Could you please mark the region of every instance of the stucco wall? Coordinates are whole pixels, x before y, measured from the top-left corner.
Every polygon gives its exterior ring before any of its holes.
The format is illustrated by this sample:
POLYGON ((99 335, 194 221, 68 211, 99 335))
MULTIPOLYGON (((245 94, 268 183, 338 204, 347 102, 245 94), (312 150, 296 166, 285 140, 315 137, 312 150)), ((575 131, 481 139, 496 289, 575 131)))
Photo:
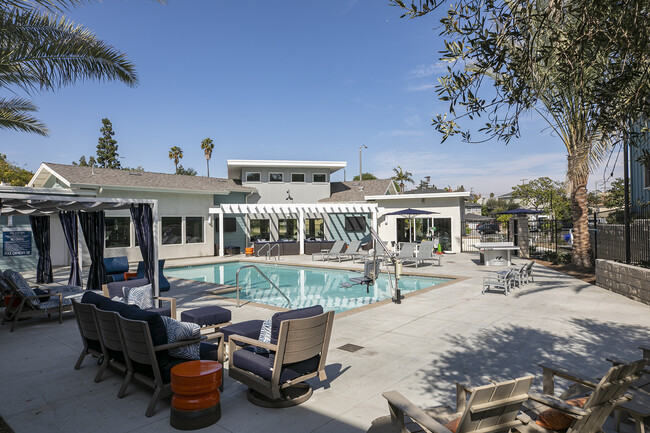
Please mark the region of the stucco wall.
POLYGON ((415 195, 413 198, 391 199, 382 200, 378 201, 379 207, 384 209, 378 215, 378 234, 383 241, 389 243, 397 241, 397 222, 398 216, 386 215, 388 213, 407 208, 414 208, 438 213, 430 216, 433 218, 451 218, 451 252, 459 253, 461 248, 461 231, 462 225, 461 216, 462 208, 464 201, 463 197, 419 198, 415 195))
POLYGON ((360 240, 364 242, 370 241, 371 237, 369 229, 371 226, 371 218, 369 215, 361 214, 329 214, 329 220, 328 229, 329 233, 328 240, 342 240, 348 243, 354 240, 360 240), (364 231, 345 231, 345 219, 349 216, 361 216, 365 218, 366 222, 366 227, 364 231))
POLYGON ((255 188, 259 194, 255 194, 249 199, 249 203, 315 203, 330 196, 329 169, 281 168, 243 168, 241 173, 242 185, 255 188), (261 173, 261 182, 246 182, 246 172, 257 172, 261 173), (315 183, 312 181, 314 173, 321 173, 326 175, 327 182, 323 183, 315 183), (269 182, 269 173, 283 173, 283 182, 269 182), (305 173, 305 182, 291 182, 291 173, 305 173), (289 195, 294 200, 287 200, 289 195), (290 194, 286 194, 288 189, 290 194))

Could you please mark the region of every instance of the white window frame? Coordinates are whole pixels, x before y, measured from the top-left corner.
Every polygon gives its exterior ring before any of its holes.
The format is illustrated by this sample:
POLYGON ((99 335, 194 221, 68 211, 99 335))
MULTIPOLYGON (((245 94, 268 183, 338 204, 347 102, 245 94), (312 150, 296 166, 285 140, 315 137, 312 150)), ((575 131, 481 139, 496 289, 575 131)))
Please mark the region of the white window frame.
POLYGON ((269 183, 284 183, 284 173, 280 172, 269 172, 269 183), (281 179, 282 180, 271 180, 271 177, 274 175, 279 175, 281 179))
POLYGON ((184 244, 191 245, 199 245, 204 244, 206 243, 206 239, 205 218, 202 216, 193 215, 183 216, 184 225, 184 229, 185 233, 183 237, 184 244), (201 242, 187 242, 187 218, 200 218, 201 220, 201 224, 203 241, 201 242))
POLYGON ((312 182, 315 183, 327 183, 327 173, 313 173, 312 176, 312 182), (325 176, 325 180, 321 182, 315 180, 315 176, 318 176, 316 175, 321 175, 325 176))
POLYGON ((259 183, 262 181, 261 172, 246 172, 245 181, 248 183, 259 183), (258 181, 254 181, 248 180, 248 176, 253 174, 255 174, 259 175, 259 179, 258 181))
POLYGON ((295 173, 291 173, 291 182, 294 183, 305 183, 306 181, 306 177, 305 173, 297 172, 295 173), (303 180, 301 181, 294 181, 293 178, 294 175, 301 175, 303 176, 303 180))

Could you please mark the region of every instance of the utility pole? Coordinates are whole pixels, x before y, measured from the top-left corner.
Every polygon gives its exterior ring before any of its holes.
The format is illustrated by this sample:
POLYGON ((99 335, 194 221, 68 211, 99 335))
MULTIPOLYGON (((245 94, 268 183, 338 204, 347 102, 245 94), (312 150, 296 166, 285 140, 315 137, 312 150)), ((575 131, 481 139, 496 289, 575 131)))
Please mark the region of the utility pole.
POLYGON ((362 179, 362 149, 365 148, 367 149, 367 146, 364 144, 359 147, 359 181, 363 180, 362 179))

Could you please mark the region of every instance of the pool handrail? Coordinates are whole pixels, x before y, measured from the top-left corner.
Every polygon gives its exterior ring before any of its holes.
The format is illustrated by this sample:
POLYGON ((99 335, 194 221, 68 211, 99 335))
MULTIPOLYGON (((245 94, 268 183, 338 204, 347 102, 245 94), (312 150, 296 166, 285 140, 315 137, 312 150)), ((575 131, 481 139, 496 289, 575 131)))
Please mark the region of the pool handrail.
POLYGON ((277 247, 276 261, 279 261, 280 259, 280 244, 278 243, 276 243, 272 245, 268 251, 266 256, 267 260, 271 258, 271 254, 274 248, 277 247))
POLYGON ((291 307, 291 301, 284 292, 267 277, 257 266, 253 265, 246 265, 239 268, 236 273, 236 298, 237 302, 236 306, 240 308, 240 298, 239 294, 240 290, 239 281, 239 273, 242 269, 249 268, 253 268, 258 271, 258 273, 266 279, 271 285, 273 287, 288 301, 288 306, 291 307))
POLYGON ((269 250, 271 245, 270 243, 266 243, 260 247, 256 254, 258 258, 265 247, 269 247, 269 250))

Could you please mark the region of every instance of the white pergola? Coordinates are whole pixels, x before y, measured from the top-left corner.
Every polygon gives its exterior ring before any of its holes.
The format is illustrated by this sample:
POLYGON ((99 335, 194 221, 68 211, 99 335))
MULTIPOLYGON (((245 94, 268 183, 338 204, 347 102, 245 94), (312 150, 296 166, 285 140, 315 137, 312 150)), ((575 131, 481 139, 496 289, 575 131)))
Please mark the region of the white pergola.
POLYGON ((298 218, 298 229, 300 250, 300 254, 304 254, 305 230, 304 223, 305 215, 314 214, 320 214, 345 213, 355 214, 363 213, 372 215, 372 227, 376 232, 377 228, 377 215, 379 208, 376 203, 314 203, 312 204, 222 204, 217 208, 210 208, 208 213, 218 215, 219 221, 219 255, 224 256, 224 215, 231 214, 269 214, 296 215, 298 218))
MULTIPOLYGON (((121 199, 73 196, 65 191, 62 195, 53 195, 51 189, 12 187, 4 187, 0 194, 0 215, 4 216, 21 215, 57 215, 59 211, 77 211, 88 212, 108 210, 130 209, 131 204, 151 204, 152 212, 153 255, 154 263, 154 276, 155 296, 159 296, 158 231, 158 201, 153 199, 121 199), (44 193, 27 193, 27 191, 35 191, 44 193)), ((79 249, 81 253, 82 236, 78 236, 79 249)), ((78 257, 80 269, 82 266, 82 254, 78 257)))

